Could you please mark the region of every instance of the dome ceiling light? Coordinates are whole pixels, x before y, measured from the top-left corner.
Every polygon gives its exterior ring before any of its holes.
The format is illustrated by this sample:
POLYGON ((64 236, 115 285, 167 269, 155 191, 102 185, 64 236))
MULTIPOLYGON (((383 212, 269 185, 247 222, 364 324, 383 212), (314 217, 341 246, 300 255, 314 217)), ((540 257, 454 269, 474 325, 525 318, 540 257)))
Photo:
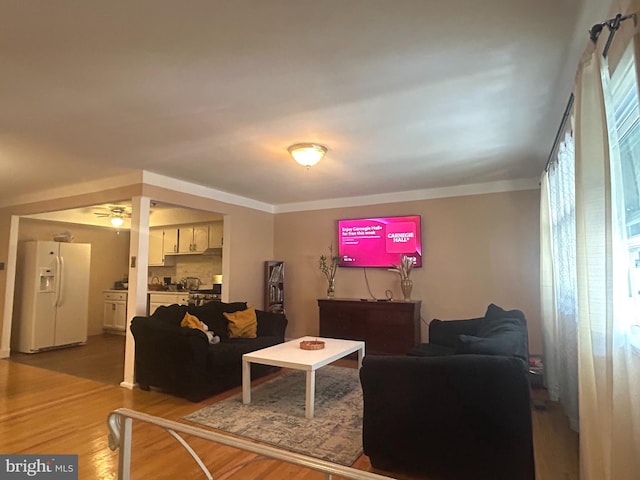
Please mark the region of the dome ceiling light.
POLYGON ((323 158, 327 151, 326 147, 322 145, 313 143, 298 143, 300 144, 295 144, 288 147, 288 151, 296 162, 308 168, 315 165, 323 158))
POLYGON ((120 216, 115 216, 111 218, 110 221, 113 226, 117 228, 123 225, 124 221, 124 219, 120 216))

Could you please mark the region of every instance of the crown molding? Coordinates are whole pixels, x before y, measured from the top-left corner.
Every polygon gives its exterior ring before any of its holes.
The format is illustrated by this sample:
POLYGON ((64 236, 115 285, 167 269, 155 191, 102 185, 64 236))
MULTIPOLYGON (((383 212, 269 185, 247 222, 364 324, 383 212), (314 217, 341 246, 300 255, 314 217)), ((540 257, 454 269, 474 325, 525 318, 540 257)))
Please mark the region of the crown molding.
POLYGON ((535 178, 499 181, 484 183, 408 191, 353 197, 346 197, 327 200, 282 204, 275 206, 275 213, 287 213, 303 211, 363 206, 369 205, 406 202, 452 197, 485 194, 514 191, 539 189, 539 179, 535 178))
POLYGON ((493 182, 380 194, 352 197, 346 197, 324 200, 273 205, 227 192, 162 175, 153 172, 141 170, 128 174, 54 188, 40 192, 21 195, 4 204, 0 204, 0 208, 17 205, 68 197, 71 191, 74 195, 87 194, 141 183, 179 192, 186 193, 235 205, 274 214, 371 205, 425 200, 450 197, 539 189, 539 179, 535 178, 499 181, 493 182))
POLYGON ((275 213, 274 205, 269 204, 241 196, 212 188, 162 175, 148 171, 143 171, 142 179, 144 184, 150 185, 176 191, 183 193, 187 193, 202 197, 216 200, 227 203, 270 213, 275 213))
POLYGON ((122 175, 87 181, 53 188, 37 192, 24 194, 13 198, 6 202, 0 204, 0 208, 31 203, 58 199, 73 196, 88 194, 142 183, 142 171, 134 171, 134 172, 122 175))

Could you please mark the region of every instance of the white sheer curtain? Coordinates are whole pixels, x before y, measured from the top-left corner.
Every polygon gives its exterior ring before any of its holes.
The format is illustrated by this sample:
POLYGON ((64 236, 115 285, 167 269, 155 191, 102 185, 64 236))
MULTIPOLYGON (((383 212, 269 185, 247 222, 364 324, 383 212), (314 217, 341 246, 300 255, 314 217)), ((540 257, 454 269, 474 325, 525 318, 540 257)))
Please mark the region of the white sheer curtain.
POLYGON ((637 312, 633 303, 634 292, 629 289, 630 267, 625 227, 624 199, 619 195, 620 165, 617 129, 612 113, 607 114, 604 102, 612 110, 608 81, 608 69, 596 51, 587 55, 580 67, 575 89, 576 105, 576 205, 578 320, 579 345, 580 445, 581 480, 635 480, 640 478, 640 351, 634 347, 632 333, 637 312))
POLYGON ((559 145, 557 157, 550 165, 541 182, 541 307, 543 323, 545 379, 550 399, 561 403, 568 417, 572 429, 578 431, 578 357, 576 267, 575 193, 575 174, 574 170, 575 154, 573 137, 568 133, 559 145))

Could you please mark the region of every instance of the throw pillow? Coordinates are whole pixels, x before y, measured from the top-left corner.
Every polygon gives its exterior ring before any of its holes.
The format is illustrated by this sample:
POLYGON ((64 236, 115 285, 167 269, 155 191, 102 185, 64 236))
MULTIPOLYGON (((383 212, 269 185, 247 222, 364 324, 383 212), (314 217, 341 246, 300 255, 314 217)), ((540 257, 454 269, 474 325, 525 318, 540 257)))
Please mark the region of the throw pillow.
POLYGON ((234 302, 230 303, 220 302, 210 302, 201 306, 189 306, 188 310, 192 315, 196 315, 202 322, 208 325, 209 330, 215 332, 223 338, 227 338, 227 327, 228 323, 226 319, 223 315, 224 312, 231 313, 242 310, 246 310, 247 306, 246 302, 234 302))
POLYGON ((228 326, 227 326, 229 338, 257 338, 257 320, 254 306, 246 309, 246 310, 229 313, 225 312, 223 315, 228 321, 228 326))
POLYGON ((456 353, 463 354, 503 355, 506 356, 516 356, 519 349, 519 345, 521 341, 521 335, 514 332, 504 332, 491 337, 486 338, 467 335, 459 335, 459 344, 456 353))
POLYGON ((207 338, 210 344, 216 344, 220 342, 220 337, 214 334, 214 332, 209 331, 208 326, 204 323, 199 320, 196 316, 192 315, 187 312, 184 316, 180 324, 181 327, 185 327, 194 329, 199 330, 203 332, 207 338))
POLYGON ((500 307, 494 304, 490 304, 487 309, 485 315, 485 319, 490 320, 494 319, 507 317, 520 319, 524 324, 525 322, 524 315, 522 311, 514 309, 514 310, 507 311, 500 307))
POLYGON ((508 331, 511 332, 516 332, 523 333, 526 331, 526 327, 521 322, 518 318, 505 316, 505 317, 483 319, 480 323, 475 336, 482 337, 490 337, 499 333, 508 331))
POLYGON ((186 312, 180 324, 181 327, 186 327, 200 330, 206 332, 204 326, 200 320, 195 316, 186 312))

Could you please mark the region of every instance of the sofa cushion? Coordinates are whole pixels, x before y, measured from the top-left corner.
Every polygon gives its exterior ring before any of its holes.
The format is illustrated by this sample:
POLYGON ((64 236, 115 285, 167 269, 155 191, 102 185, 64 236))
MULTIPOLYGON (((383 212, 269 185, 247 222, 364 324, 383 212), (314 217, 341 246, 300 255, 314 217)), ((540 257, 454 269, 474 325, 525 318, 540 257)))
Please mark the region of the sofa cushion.
POLYGON ((164 322, 175 326, 179 326, 187 311, 188 307, 184 305, 173 304, 168 306, 159 306, 151 316, 155 320, 164 322))
POLYGON ((512 317, 498 317, 490 316, 489 318, 485 318, 478 329, 477 335, 459 335, 456 353, 467 354, 479 354, 502 355, 513 356, 521 358, 526 361, 528 356, 527 333, 526 326, 522 323, 520 319, 512 317))
POLYGON ((248 308, 248 309, 231 313, 224 313, 223 315, 228 321, 227 329, 229 338, 256 338, 257 334, 257 322, 255 308, 253 307, 248 308))
POLYGON ((264 336, 274 336, 281 337, 281 340, 284 340, 284 333, 286 329, 287 319, 283 313, 278 313, 256 310, 257 326, 257 334, 259 337, 264 336))
POLYGON ((506 317, 511 318, 516 318, 521 321, 523 325, 526 325, 525 317, 522 311, 514 309, 514 310, 507 311, 500 307, 494 304, 490 304, 487 309, 485 316, 485 320, 493 320, 506 317))
POLYGON ((245 310, 247 306, 246 302, 234 302, 230 303, 218 302, 210 302, 201 306, 188 306, 189 313, 198 317, 203 322, 207 324, 209 331, 221 337, 221 339, 228 337, 227 328, 227 320, 222 313, 229 312, 235 312, 241 310, 245 310))

